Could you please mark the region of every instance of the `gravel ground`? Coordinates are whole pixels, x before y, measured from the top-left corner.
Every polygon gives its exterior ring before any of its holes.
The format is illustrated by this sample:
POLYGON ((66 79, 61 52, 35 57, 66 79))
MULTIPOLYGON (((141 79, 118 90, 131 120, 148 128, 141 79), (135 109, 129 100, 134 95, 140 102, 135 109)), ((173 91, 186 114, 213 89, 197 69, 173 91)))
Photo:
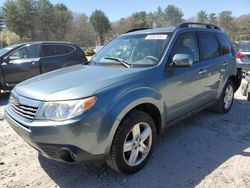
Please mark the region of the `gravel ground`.
MULTIPOLYGON (((207 111, 202 112, 180 124, 167 130, 163 135, 159 136, 156 146, 157 146, 149 163, 144 169, 136 174, 128 176, 119 174, 115 172, 107 167, 100 167, 80 165, 70 165, 49 160, 41 156, 33 149, 29 146, 9 127, 5 121, 0 121, 0 187, 63 187, 212 187, 250 187, 250 117, 249 113, 250 107, 250 103, 242 96, 237 92, 233 106, 230 112, 224 115, 215 114, 207 111)), ((0 113, 4 106, 7 102, 8 94, 2 94, 0 102, 0 113)))

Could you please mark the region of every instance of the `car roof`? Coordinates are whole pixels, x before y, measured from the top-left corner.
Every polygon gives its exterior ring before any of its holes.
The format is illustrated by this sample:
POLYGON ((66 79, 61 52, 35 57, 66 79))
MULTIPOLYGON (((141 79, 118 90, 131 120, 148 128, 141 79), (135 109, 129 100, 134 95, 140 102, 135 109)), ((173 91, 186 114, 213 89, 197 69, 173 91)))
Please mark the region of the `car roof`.
POLYGON ((139 34, 143 34, 158 33, 167 33, 174 32, 176 29, 176 27, 164 27, 160 28, 156 28, 148 29, 139 30, 141 29, 137 30, 133 30, 135 31, 125 33, 124 35, 130 35, 139 34))
POLYGON ((33 42, 28 42, 23 44, 67 44, 74 45, 74 44, 70 42, 60 41, 31 41, 33 42))
POLYGON ((177 31, 184 31, 182 30, 189 31, 204 31, 215 32, 224 33, 222 29, 215 25, 203 23, 195 22, 185 22, 176 27, 170 27, 152 28, 143 28, 133 29, 122 35, 126 35, 143 34, 150 34, 171 33, 177 31), (201 26, 202 27, 197 27, 197 26, 201 26))

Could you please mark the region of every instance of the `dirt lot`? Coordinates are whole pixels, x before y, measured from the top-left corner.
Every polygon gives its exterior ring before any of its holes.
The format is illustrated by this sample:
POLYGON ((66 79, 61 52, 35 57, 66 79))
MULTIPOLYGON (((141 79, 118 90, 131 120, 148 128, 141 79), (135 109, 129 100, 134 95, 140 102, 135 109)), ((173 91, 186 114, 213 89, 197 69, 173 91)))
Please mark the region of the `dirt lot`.
MULTIPOLYGON (((235 101, 232 109, 229 114, 220 115, 205 111, 168 130, 158 139, 156 148, 152 158, 147 166, 141 171, 135 175, 127 176, 119 174, 106 167, 99 167, 80 165, 72 165, 64 164, 48 160, 41 156, 33 149, 29 146, 7 125, 5 121, 0 121, 0 187, 87 187, 195 187, 250 187, 250 102, 248 102, 240 94, 236 94, 235 101)), ((0 106, 0 112, 4 107, 7 102, 8 94, 1 95, 0 106)))

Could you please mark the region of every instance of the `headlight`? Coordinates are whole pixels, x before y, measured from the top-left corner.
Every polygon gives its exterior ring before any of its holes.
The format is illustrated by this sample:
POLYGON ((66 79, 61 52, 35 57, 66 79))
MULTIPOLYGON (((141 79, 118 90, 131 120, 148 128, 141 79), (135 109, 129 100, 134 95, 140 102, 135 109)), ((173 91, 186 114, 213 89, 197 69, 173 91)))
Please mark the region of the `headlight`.
POLYGON ((88 98, 79 100, 64 101, 50 102, 45 102, 42 107, 36 119, 44 119, 56 121, 61 121, 65 120, 70 119, 81 114, 82 114, 88 110, 95 104, 96 99, 97 98, 93 96, 88 98))

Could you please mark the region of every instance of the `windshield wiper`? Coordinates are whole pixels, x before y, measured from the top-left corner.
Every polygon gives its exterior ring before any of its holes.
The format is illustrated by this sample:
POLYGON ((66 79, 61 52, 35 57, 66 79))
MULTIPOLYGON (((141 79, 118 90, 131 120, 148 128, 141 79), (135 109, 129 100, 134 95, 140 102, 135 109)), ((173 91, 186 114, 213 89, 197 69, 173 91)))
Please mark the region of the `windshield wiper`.
POLYGON ((131 64, 128 63, 122 59, 114 57, 106 57, 103 59, 113 60, 120 63, 121 64, 125 67, 127 68, 131 68, 131 64))

